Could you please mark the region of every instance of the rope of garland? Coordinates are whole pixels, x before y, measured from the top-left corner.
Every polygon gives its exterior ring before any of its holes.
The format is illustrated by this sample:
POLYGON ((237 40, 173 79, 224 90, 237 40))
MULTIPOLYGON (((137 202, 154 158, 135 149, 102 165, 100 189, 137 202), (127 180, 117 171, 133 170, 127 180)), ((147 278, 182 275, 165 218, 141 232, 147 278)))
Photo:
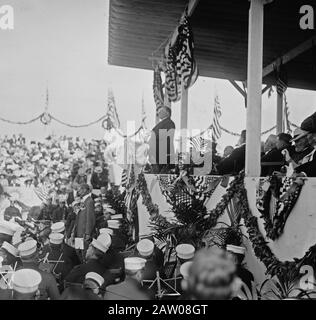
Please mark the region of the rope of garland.
POLYGON ((238 182, 235 186, 235 193, 239 200, 240 211, 249 236, 249 238, 256 256, 266 267, 266 274, 282 276, 295 272, 299 273, 300 267, 304 264, 309 264, 313 265, 316 261, 316 244, 310 247, 302 258, 295 258, 291 261, 280 262, 272 252, 265 239, 261 233, 258 225, 258 221, 257 217, 253 216, 249 207, 247 192, 244 185, 244 172, 238 176, 238 182))
POLYGON ((258 201, 257 208, 261 214, 261 217, 264 221, 264 227, 268 238, 275 240, 281 236, 283 232, 286 222, 300 195, 304 183, 298 183, 295 181, 290 185, 281 202, 280 197, 279 191, 283 186, 279 178, 275 176, 269 177, 268 182, 270 185, 267 191, 264 191, 262 198, 258 201), (276 206, 277 210, 272 221, 270 215, 270 202, 272 197, 272 193, 278 198, 276 206))
POLYGON ((158 205, 153 203, 152 199, 147 187, 147 183, 145 177, 143 173, 139 173, 136 185, 137 194, 140 194, 142 197, 142 203, 147 209, 149 213, 151 218, 154 218, 158 216, 159 212, 159 210, 158 205))

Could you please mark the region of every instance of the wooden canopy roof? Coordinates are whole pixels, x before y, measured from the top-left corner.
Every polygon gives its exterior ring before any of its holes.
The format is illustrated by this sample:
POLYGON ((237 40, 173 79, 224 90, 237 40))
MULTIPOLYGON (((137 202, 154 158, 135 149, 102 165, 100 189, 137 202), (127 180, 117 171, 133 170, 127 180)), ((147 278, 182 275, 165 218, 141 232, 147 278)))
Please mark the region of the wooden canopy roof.
MULTIPOLYGON (((108 64, 135 68, 152 69, 151 56, 161 56, 166 44, 177 26, 180 18, 189 0, 110 0, 109 41, 108 64)), ((210 77, 241 81, 247 80, 248 24, 249 0, 200 0, 197 5, 191 17, 195 43, 195 53, 200 75, 210 77)), ((265 7, 263 72, 264 76, 263 82, 267 84, 276 84, 272 66, 282 58, 290 87, 305 89, 316 90, 316 30, 301 30, 299 26, 300 16, 299 10, 302 5, 313 4, 316 13, 316 1, 300 0, 275 0, 265 7)))

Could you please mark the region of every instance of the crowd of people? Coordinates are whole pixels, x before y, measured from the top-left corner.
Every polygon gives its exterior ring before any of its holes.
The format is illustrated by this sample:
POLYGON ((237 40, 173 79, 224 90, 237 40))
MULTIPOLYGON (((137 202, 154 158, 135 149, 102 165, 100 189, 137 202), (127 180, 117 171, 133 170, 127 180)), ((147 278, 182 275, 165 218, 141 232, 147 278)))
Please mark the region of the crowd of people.
MULTIPOLYGON (((32 140, 28 145, 22 135, 1 138, 0 171, 0 192, 2 198, 10 202, 3 212, 0 221, 0 299, 50 299, 135 300, 160 299, 168 296, 168 290, 162 291, 154 285, 155 279, 172 277, 176 279, 175 291, 179 299, 238 299, 246 286, 250 291, 254 280, 252 274, 241 265, 245 252, 243 247, 228 245, 226 251, 216 248, 197 250, 189 243, 179 244, 174 251, 173 268, 171 274, 159 242, 151 236, 141 239, 130 248, 128 239, 123 227, 123 214, 115 210, 108 202, 107 194, 116 187, 109 183, 107 166, 103 156, 106 144, 101 141, 88 142, 84 140, 62 137, 49 137, 39 144, 32 140), (20 186, 33 187, 43 204, 38 208, 25 208, 17 199, 6 194, 4 187, 16 187, 20 186), (26 217, 22 216, 23 210, 29 210, 26 217)), ((295 130, 294 136, 284 133, 277 135, 270 135, 262 146, 261 175, 270 175, 277 172, 289 175, 300 174, 315 177, 316 112, 302 122, 301 126, 295 130)), ((215 154, 216 147, 213 143, 214 153, 214 172, 221 174, 235 174, 244 168, 246 131, 243 130, 237 147, 225 147, 223 158, 215 154)))
MULTIPOLYGON (((107 194, 114 186, 109 183, 107 169, 102 156, 106 145, 99 141, 88 142, 78 139, 49 137, 40 143, 32 141, 28 144, 22 135, 10 138, 4 137, 1 141, 1 154, 0 158, 1 176, 1 197, 11 202, 2 213, 0 224, 0 299, 53 299, 72 300, 76 299, 135 300, 162 298, 161 292, 157 294, 157 287, 151 285, 157 276, 163 278, 170 276, 170 268, 166 267, 164 254, 154 237, 147 237, 139 240, 132 249, 128 249, 128 240, 122 225, 123 215, 112 208, 107 201, 107 194), (24 208, 21 202, 4 191, 6 186, 17 187, 34 188, 43 202, 39 209, 24 208), (26 217, 22 214, 24 210, 29 210, 26 217)), ((225 251, 204 250, 196 252, 191 244, 180 244, 175 250, 173 275, 177 278, 176 291, 179 299, 212 298, 216 299, 237 297, 238 270, 242 267, 225 251), (225 294, 217 286, 218 280, 225 285, 225 294), (217 272, 218 268, 224 272, 220 275, 217 272)), ((248 276, 241 284, 252 280, 248 276)))
MULTIPOLYGON (((316 133, 316 112, 303 121, 300 127, 294 130, 293 137, 290 133, 270 134, 268 137, 261 145, 261 176, 269 176, 273 174, 279 174, 289 176, 300 174, 309 177, 316 177, 316 157, 315 153, 316 145, 315 141, 316 133)), ((238 143, 235 148, 231 146, 227 146, 224 150, 224 154, 222 158, 218 156, 217 161, 213 162, 214 166, 211 174, 228 175, 232 175, 236 174, 245 168, 246 136, 246 130, 243 130, 238 143)))

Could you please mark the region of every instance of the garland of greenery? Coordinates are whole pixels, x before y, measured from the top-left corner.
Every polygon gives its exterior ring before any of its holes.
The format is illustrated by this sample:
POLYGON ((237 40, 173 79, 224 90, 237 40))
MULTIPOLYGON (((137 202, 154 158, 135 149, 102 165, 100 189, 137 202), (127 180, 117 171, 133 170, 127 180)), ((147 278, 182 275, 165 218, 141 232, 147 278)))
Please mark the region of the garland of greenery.
POLYGON ((243 184, 243 177, 241 176, 236 176, 234 180, 231 181, 228 188, 225 193, 222 197, 221 201, 217 204, 215 208, 210 211, 205 217, 206 220, 206 224, 209 229, 215 227, 219 218, 223 215, 229 203, 234 197, 239 186, 242 181, 243 184))
POLYGON ((252 214, 249 208, 248 200, 247 196, 247 192, 244 185, 244 175, 245 174, 241 173, 238 178, 239 183, 236 187, 236 195, 238 198, 241 212, 241 216, 244 220, 245 225, 256 256, 261 262, 263 262, 267 269, 266 273, 272 276, 276 275, 281 276, 285 276, 285 278, 287 274, 299 273, 300 267, 305 264, 313 265, 316 261, 316 244, 310 247, 309 249, 303 257, 299 259, 294 257, 293 261, 286 261, 282 262, 278 260, 272 252, 263 236, 260 231, 258 225, 258 219, 254 216, 252 214))
POLYGON ((151 218, 158 216, 159 212, 159 210, 158 205, 153 203, 152 199, 147 187, 147 183, 145 177, 143 173, 140 173, 137 180, 136 187, 137 194, 142 196, 142 203, 147 209, 149 213, 151 218))
POLYGON ((281 178, 274 175, 268 178, 269 179, 265 182, 269 184, 268 190, 264 191, 262 196, 257 202, 257 208, 261 214, 264 221, 264 225, 267 237, 271 239, 271 240, 275 240, 280 237, 283 232, 286 222, 298 199, 302 189, 303 183, 292 182, 293 179, 286 178, 287 180, 282 184, 281 178), (270 216, 270 204, 272 197, 273 194, 277 199, 276 211, 272 221, 270 216), (283 188, 283 192, 281 191, 283 188))

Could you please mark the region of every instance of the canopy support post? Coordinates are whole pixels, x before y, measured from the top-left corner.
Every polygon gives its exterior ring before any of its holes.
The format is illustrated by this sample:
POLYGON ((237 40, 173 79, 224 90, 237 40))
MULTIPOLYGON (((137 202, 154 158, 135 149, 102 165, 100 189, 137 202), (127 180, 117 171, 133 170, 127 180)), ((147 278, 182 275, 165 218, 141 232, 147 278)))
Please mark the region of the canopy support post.
POLYGON ((283 132, 283 93, 277 93, 277 106, 276 129, 277 134, 279 134, 283 132))
POLYGON ((247 177, 256 177, 260 176, 260 163, 261 141, 261 114, 262 92, 263 39, 263 26, 264 8, 265 0, 251 0, 251 3, 249 13, 248 60, 248 66, 247 83, 248 87, 247 94, 247 104, 246 145, 246 152, 245 173, 247 177))

